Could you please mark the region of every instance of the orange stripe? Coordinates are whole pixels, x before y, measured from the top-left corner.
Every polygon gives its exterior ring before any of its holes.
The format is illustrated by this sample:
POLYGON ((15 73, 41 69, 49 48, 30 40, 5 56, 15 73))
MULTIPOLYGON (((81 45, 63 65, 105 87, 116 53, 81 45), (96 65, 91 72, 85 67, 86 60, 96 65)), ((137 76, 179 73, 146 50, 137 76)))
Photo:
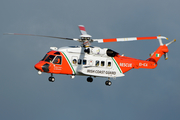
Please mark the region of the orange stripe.
POLYGON ((157 39, 157 36, 152 36, 154 37, 137 37, 137 40, 144 40, 153 39, 157 39))
POLYGON ((117 42, 117 39, 115 38, 111 38, 113 39, 103 39, 103 42, 117 42))

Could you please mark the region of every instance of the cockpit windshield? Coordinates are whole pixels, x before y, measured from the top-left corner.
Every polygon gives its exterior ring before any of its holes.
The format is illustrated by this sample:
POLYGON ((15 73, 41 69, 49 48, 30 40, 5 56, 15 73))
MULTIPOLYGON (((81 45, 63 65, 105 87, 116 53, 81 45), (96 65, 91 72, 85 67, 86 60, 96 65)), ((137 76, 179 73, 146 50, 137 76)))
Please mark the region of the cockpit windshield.
POLYGON ((44 61, 48 55, 49 54, 46 54, 41 61, 44 61))
POLYGON ((47 62, 52 62, 52 60, 53 60, 55 56, 53 55, 49 55, 47 53, 41 61, 45 61, 44 60, 47 62))
POLYGON ((44 60, 47 62, 52 62, 52 60, 53 60, 55 56, 54 55, 50 55, 44 60))

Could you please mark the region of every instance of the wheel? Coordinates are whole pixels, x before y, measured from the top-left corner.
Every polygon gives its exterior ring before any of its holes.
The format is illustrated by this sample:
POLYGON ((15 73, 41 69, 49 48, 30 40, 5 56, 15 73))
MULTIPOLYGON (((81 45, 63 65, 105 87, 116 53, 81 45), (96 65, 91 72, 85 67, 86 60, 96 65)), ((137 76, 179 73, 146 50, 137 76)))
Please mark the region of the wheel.
POLYGON ((112 82, 108 80, 104 83, 108 86, 111 86, 112 82))
POLYGON ((112 82, 110 81, 109 80, 108 85, 111 86, 112 82))
POLYGON ((51 80, 53 83, 55 80, 55 78, 53 76, 51 80))
POLYGON ((108 81, 105 81, 105 85, 108 85, 108 81))
POLYGON ((88 77, 87 80, 87 82, 92 82, 93 80, 93 78, 92 77, 88 77))
POLYGON ((55 80, 55 78, 53 77, 49 77, 49 81, 52 82, 56 81, 55 80))

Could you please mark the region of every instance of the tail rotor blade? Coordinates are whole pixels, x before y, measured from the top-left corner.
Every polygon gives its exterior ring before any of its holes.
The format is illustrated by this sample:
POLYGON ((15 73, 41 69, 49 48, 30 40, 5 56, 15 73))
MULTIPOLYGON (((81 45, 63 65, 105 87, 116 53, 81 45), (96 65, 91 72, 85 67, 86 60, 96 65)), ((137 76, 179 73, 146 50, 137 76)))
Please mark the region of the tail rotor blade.
POLYGON ((164 55, 165 60, 169 59, 168 58, 168 54, 166 52, 164 55))
POLYGON ((176 40, 175 38, 174 40, 173 40, 170 42, 165 45, 167 46, 177 41, 176 40))
POLYGON ((151 56, 149 57, 153 56, 154 52, 148 55, 151 56))

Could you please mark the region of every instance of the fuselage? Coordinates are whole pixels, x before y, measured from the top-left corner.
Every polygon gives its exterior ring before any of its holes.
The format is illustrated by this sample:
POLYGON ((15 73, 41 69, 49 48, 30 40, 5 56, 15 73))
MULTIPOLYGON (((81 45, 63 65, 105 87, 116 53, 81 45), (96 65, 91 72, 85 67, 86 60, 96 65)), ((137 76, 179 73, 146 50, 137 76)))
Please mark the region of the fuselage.
POLYGON ((96 53, 94 54, 89 54, 85 52, 84 53, 85 48, 80 46, 70 46, 68 47, 64 47, 60 48, 57 50, 53 50, 47 53, 43 59, 35 65, 35 68, 40 71, 50 73, 59 74, 78 75, 92 76, 111 77, 119 77, 124 76, 123 72, 114 58, 115 57, 110 57, 105 54, 107 53, 101 54, 99 54, 102 49, 98 47, 93 47, 96 53))
MULTIPOLYGON (((120 77, 124 76, 124 73, 132 69, 133 68, 146 67, 150 67, 149 61, 145 61, 127 57, 119 55, 119 54, 109 49, 105 48, 102 49, 98 47, 89 47, 88 49, 80 46, 71 46, 67 47, 64 47, 57 49, 52 50, 46 54, 44 58, 34 66, 39 71, 49 73, 58 74, 77 75, 107 77, 120 77)), ((153 64, 153 68, 157 66, 153 64)))

